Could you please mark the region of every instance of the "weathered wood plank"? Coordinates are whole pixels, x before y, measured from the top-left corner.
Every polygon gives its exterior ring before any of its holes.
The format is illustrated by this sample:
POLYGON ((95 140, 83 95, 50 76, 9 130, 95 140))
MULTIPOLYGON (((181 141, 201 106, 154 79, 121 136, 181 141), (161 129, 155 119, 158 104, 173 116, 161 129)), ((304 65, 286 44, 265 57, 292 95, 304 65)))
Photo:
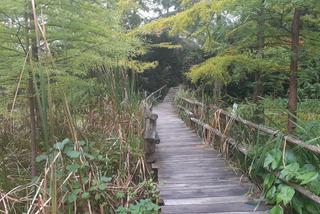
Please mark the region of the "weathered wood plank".
MULTIPOLYGON (((267 211, 254 211, 252 212, 223 212, 207 213, 201 213, 197 212, 197 214, 266 214, 269 212, 267 211)), ((191 213, 187 212, 189 213, 183 213, 186 214, 193 214, 191 213)))
POLYGON ((246 187, 230 187, 222 186, 219 188, 203 188, 187 190, 163 191, 160 192, 160 196, 164 198, 165 199, 180 199, 193 198, 214 197, 236 196, 242 196, 248 192, 248 188, 246 187))
MULTIPOLYGON (((159 117, 157 121, 157 130, 161 140, 161 144, 157 145, 156 152, 156 163, 153 165, 157 168, 158 173, 160 196, 163 200, 162 213, 167 214, 171 213, 180 214, 196 213, 237 214, 243 214, 256 213, 261 214, 266 212, 255 211, 256 205, 246 196, 252 185, 248 179, 235 172, 228 164, 224 158, 214 149, 203 144, 201 138, 193 131, 189 129, 179 117, 172 106, 172 102, 175 91, 171 91, 164 100, 164 102, 154 108, 154 111, 159 117)), ((266 210, 266 207, 261 207, 256 210, 266 210)))
POLYGON ((248 202, 248 198, 242 195, 240 196, 235 196, 217 197, 209 197, 193 198, 175 199, 165 199, 164 201, 166 205, 181 205, 200 204, 209 204, 224 203, 227 201, 231 203, 242 202, 242 203, 246 203, 248 202))
MULTIPOLYGON (((254 205, 238 202, 231 203, 225 202, 226 203, 206 204, 201 204, 175 205, 163 206, 161 210, 163 211, 161 212, 167 214, 171 214, 200 213, 206 213, 237 212, 252 212, 256 211, 256 206, 254 205)), ((266 210, 266 207, 259 207, 258 206, 257 211, 262 211, 266 210)))

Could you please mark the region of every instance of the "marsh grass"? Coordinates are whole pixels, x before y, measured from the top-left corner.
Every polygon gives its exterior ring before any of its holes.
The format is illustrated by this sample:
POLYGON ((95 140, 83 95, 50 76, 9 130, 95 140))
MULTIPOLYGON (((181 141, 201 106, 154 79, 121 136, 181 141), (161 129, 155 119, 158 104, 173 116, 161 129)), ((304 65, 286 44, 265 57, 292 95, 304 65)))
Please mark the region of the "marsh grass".
MULTIPOLYGON (((1 117, 1 124, 4 125, 0 132, 1 140, 1 189, 0 208, 6 213, 76 213, 80 212, 97 213, 113 213, 120 206, 126 208, 144 198, 149 198, 151 203, 157 200, 157 192, 150 173, 145 166, 142 135, 143 131, 142 96, 132 88, 125 69, 119 67, 111 68, 102 66, 96 68, 101 75, 93 81, 99 84, 92 85, 92 81, 84 82, 79 78, 81 88, 72 82, 57 88, 47 77, 35 76, 40 88, 36 90, 39 113, 39 146, 37 161, 38 176, 30 180, 30 159, 28 123, 23 113, 18 116, 19 120, 1 117)), ((16 111, 21 112, 23 108, 17 107, 16 111)))

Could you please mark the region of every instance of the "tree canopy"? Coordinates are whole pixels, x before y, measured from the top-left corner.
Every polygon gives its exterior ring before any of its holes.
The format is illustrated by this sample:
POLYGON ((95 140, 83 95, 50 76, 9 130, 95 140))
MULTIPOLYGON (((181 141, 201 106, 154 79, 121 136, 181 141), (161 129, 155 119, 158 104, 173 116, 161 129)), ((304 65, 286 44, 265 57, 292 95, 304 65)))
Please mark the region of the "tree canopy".
MULTIPOLYGON (((145 150, 143 142, 144 120, 143 111, 148 103, 142 99, 148 94, 164 86, 171 87, 183 83, 193 89, 195 94, 206 102, 230 109, 233 104, 233 113, 272 127, 300 138, 308 143, 318 145, 320 112, 318 108, 320 95, 320 6, 318 0, 95 0, 2 0, 0 7, 0 193, 8 199, 9 211, 23 213, 30 209, 55 213, 61 208, 61 212, 78 211, 95 213, 98 209, 103 213, 128 213, 141 205, 148 212, 155 212, 160 209, 154 203, 158 194, 146 167, 145 150), (39 204, 47 200, 48 205, 38 206, 27 194, 33 195, 39 204), (17 197, 25 199, 21 204, 16 204, 17 197), (150 198, 154 201, 148 201, 140 200, 150 198), (16 188, 16 183, 22 184, 16 188)), ((296 151, 292 151, 299 164, 307 164, 296 170, 305 173, 312 168, 309 178, 302 179, 295 175, 296 181, 309 181, 304 184, 311 192, 318 194, 319 177, 317 173, 319 158, 304 152, 299 156, 296 151)), ((262 149, 255 148, 257 160, 261 161, 265 152, 267 166, 287 155, 285 145, 283 150, 270 148, 271 144, 262 149)), ((273 180, 265 197, 273 203, 288 206, 281 200, 275 199, 276 194, 284 196, 284 188, 273 180)), ((303 209, 314 214, 315 204, 293 205, 294 212, 301 213, 303 209)), ((279 164, 278 169, 285 174, 287 169, 283 159, 283 167, 279 164)), ((290 198, 293 204, 300 196, 290 198)))

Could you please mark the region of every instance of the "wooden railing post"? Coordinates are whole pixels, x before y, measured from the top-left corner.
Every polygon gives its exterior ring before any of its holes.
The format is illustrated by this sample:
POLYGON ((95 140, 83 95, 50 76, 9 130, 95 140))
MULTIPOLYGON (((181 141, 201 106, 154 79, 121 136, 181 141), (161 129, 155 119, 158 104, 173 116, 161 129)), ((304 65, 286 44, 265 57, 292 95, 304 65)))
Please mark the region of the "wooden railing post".
POLYGON ((151 170, 153 165, 151 164, 155 162, 155 152, 156 144, 160 144, 160 139, 157 132, 157 127, 156 127, 158 115, 153 113, 152 112, 152 107, 155 102, 161 97, 161 94, 162 90, 167 86, 163 86, 163 87, 152 93, 147 97, 145 98, 144 103, 144 151, 146 164, 148 169, 151 170))
POLYGON ((145 127, 144 134, 144 144, 145 158, 149 168, 150 166, 151 168, 151 164, 155 162, 155 157, 154 157, 156 145, 160 143, 160 140, 157 132, 156 125, 157 120, 158 116, 157 114, 153 114, 151 110, 145 107, 144 112, 145 127))

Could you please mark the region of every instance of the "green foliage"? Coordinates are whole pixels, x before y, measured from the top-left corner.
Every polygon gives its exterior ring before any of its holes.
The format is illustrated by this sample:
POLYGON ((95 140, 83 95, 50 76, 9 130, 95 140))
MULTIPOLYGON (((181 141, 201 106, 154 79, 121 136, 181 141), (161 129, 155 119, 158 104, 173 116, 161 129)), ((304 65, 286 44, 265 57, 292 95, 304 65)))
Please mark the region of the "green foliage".
POLYGON ((71 205, 84 203, 89 199, 93 205, 98 203, 108 197, 109 194, 102 192, 106 190, 107 186, 111 184, 113 177, 108 176, 108 171, 104 171, 104 163, 109 161, 101 156, 102 152, 96 149, 95 144, 81 141, 77 147, 81 150, 75 150, 75 144, 68 139, 57 143, 44 155, 37 156, 39 162, 46 161, 50 164, 54 164, 57 170, 54 178, 56 183, 60 183, 62 192, 60 193, 67 196, 64 202, 71 205), (93 167, 98 169, 97 174, 92 177, 89 176, 93 167), (80 179, 81 185, 75 178, 76 176, 80 179), (39 158, 45 156, 48 158, 39 158), (57 156, 59 160, 56 160, 57 156))
POLYGON ((182 70, 184 70, 185 62, 183 59, 182 55, 187 55, 190 50, 185 50, 183 46, 179 45, 180 39, 176 37, 171 37, 164 33, 159 35, 155 34, 145 35, 143 39, 147 42, 148 52, 136 58, 144 62, 153 61, 157 61, 157 65, 151 68, 146 69, 144 73, 139 73, 137 77, 139 87, 144 90, 148 91, 150 93, 160 88, 165 85, 169 88, 169 87, 176 86, 182 79, 182 70))
MULTIPOLYGON (((92 78, 91 71, 101 66, 103 66, 113 69, 121 65, 124 69, 133 68, 133 70, 140 72, 155 64, 146 62, 141 66, 138 61, 131 62, 131 57, 135 56, 140 50, 141 43, 140 40, 133 36, 125 33, 120 23, 123 8, 120 8, 116 1, 108 1, 107 6, 103 0, 93 1, 70 2, 69 0, 64 0, 57 2, 49 2, 40 0, 36 0, 36 13, 39 18, 40 30, 37 34, 41 44, 38 48, 39 61, 34 58, 32 67, 28 62, 24 69, 22 69, 24 60, 29 50, 27 38, 35 38, 36 34, 34 29, 29 30, 26 28, 29 21, 25 16, 29 6, 25 4, 25 0, 19 0, 14 2, 10 1, 3 2, 0 7, 0 30, 1 34, 0 39, 2 46, 0 53, 1 57, 0 64, 0 79, 2 83, 0 91, 4 91, 5 96, 1 96, 0 105, 1 110, 11 104, 14 92, 17 88, 17 83, 21 72, 22 80, 19 89, 18 96, 25 96, 26 86, 28 78, 27 71, 31 71, 34 76, 34 82, 40 82, 46 81, 36 91, 39 96, 39 104, 44 111, 44 114, 48 113, 44 105, 43 95, 50 93, 61 95, 63 90, 68 90, 69 87, 77 87, 78 93, 87 93, 81 89, 94 86, 96 81, 92 78), (46 91, 50 89, 54 91, 46 91), (54 86, 47 85, 48 83, 54 86)), ((49 115, 44 115, 43 120, 44 118, 49 115)))
POLYGON ((141 96, 137 91, 135 75, 147 69, 152 69, 158 65, 156 60, 151 62, 146 60, 142 63, 135 58, 145 51, 141 40, 131 34, 127 34, 122 22, 126 9, 124 5, 127 1, 104 0, 92 1, 71 1, 67 0, 55 1, 34 0, 36 6, 33 11, 31 1, 20 0, 14 1, 4 0, 0 6, 0 120, 1 174, 0 183, 2 191, 7 192, 9 197, 6 203, 10 212, 24 213, 29 209, 39 213, 39 201, 46 202, 46 209, 53 213, 88 212, 95 213, 104 209, 106 213, 114 212, 114 208, 146 198, 156 197, 157 193, 147 175, 143 158, 141 96), (36 168, 38 177, 30 184, 30 168, 36 168), (31 131, 30 122, 30 109, 35 110, 34 127, 31 131), (37 160, 36 167, 30 167, 30 155, 37 160), (17 197, 28 199, 18 204, 11 200, 17 197), (127 197, 122 197, 113 190, 121 190, 127 197), (30 141, 35 147, 30 153, 30 141), (34 21, 40 25, 34 28, 34 21), (35 131, 35 138, 29 134, 35 131), (34 98, 35 102, 31 102, 29 98, 34 98), (71 138, 60 141, 67 136, 71 138))
POLYGON ((278 205, 274 207, 270 210, 270 214, 283 214, 283 208, 280 206, 278 205))
POLYGON ((278 148, 274 148, 276 149, 271 150, 267 155, 265 159, 263 167, 264 165, 264 167, 268 167, 270 166, 272 170, 276 169, 280 166, 281 160, 282 155, 280 149, 278 148))
MULTIPOLYGON (((269 141, 267 147, 258 149, 261 144, 255 145, 254 166, 257 171, 259 167, 259 160, 263 159, 263 166, 271 171, 279 174, 278 178, 272 175, 265 176, 263 184, 266 199, 271 203, 275 203, 278 205, 273 208, 275 213, 280 212, 279 205, 287 206, 289 203, 293 205, 293 201, 297 198, 302 201, 307 201, 307 199, 300 198, 300 197, 293 188, 287 185, 284 181, 298 184, 305 187, 315 194, 319 194, 318 189, 313 188, 313 186, 320 185, 319 181, 318 164, 317 166, 318 158, 314 159, 312 154, 306 152, 302 152, 298 149, 294 149, 286 148, 285 153, 277 147, 272 149, 271 149, 274 144, 273 141, 269 141)), ((306 208, 306 205, 299 205, 302 207, 306 208)), ((293 209, 298 209, 294 205, 293 209)), ((279 145, 278 141, 275 142, 279 145)), ((315 207, 315 204, 311 205, 315 207)))
POLYGON ((187 29, 191 29, 195 27, 197 23, 202 22, 202 24, 206 24, 204 23, 209 19, 212 12, 210 7, 214 5, 209 4, 211 3, 201 1, 195 4, 190 8, 186 9, 186 10, 175 15, 166 18, 162 18, 143 26, 143 28, 139 30, 145 33, 156 32, 160 32, 167 28, 171 29, 172 33, 184 32, 187 29))
POLYGON ((292 18, 292 12, 295 7, 301 7, 304 12, 302 17, 303 23, 301 27, 302 40, 300 57, 299 92, 300 97, 317 98, 319 89, 318 71, 319 43, 318 39, 319 34, 317 30, 319 19, 316 14, 320 11, 316 1, 300 1, 280 0, 282 1, 246 0, 234 1, 223 0, 219 1, 182 1, 180 10, 171 16, 160 18, 141 27, 140 32, 161 32, 165 31, 171 34, 186 38, 195 43, 199 49, 205 53, 201 63, 191 69, 187 76, 195 85, 204 88, 213 88, 215 80, 222 80, 226 85, 221 89, 227 100, 229 95, 242 99, 252 95, 257 83, 255 77, 258 71, 261 75, 261 84, 260 89, 263 94, 286 97, 288 88, 287 82, 291 55, 290 29, 292 18), (263 42, 262 47, 258 48, 259 34, 263 42))
POLYGON ((153 203, 149 200, 143 200, 143 199, 138 202, 139 203, 133 204, 131 204, 128 208, 120 207, 117 209, 117 213, 122 214, 156 214, 159 212, 160 208, 159 206, 153 203))
MULTIPOLYGON (((259 107, 260 109, 260 117, 262 117, 264 125, 286 132, 287 115, 287 111, 286 109, 288 100, 283 98, 265 97, 259 101, 258 104, 247 101, 244 103, 240 103, 237 110, 237 114, 242 117, 248 120, 255 121, 259 107)), ((319 134, 319 128, 318 130, 320 116, 320 112, 318 106, 320 101, 316 99, 303 99, 298 104, 298 115, 298 119, 297 136, 303 140, 307 141, 318 138, 319 134)), ((316 144, 316 141, 310 143, 316 144)))
POLYGON ((272 64, 264 60, 259 59, 255 59, 251 56, 242 54, 243 55, 232 55, 218 56, 211 58, 207 60, 203 63, 199 65, 194 66, 187 75, 195 84, 198 80, 202 80, 205 82, 211 82, 214 80, 219 80, 227 84, 231 82, 237 82, 241 80, 246 73, 252 72, 256 70, 272 70, 272 64))

